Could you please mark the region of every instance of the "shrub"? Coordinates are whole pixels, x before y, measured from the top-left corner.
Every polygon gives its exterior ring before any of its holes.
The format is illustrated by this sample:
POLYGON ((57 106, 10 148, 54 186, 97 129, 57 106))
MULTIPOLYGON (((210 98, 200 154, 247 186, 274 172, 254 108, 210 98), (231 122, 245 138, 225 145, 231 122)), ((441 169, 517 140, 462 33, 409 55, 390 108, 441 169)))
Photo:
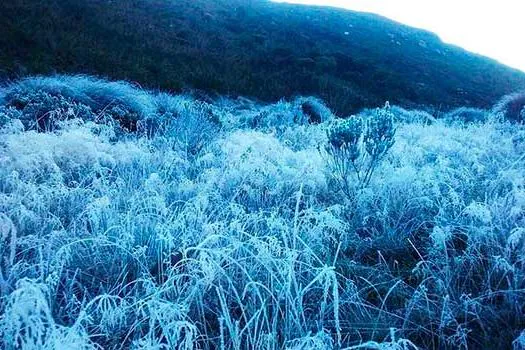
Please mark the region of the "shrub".
POLYGON ((17 118, 21 120, 26 130, 49 131, 57 129, 60 125, 60 123, 69 119, 81 119, 85 121, 94 120, 95 116, 90 107, 74 101, 70 98, 65 97, 61 95, 55 95, 42 91, 29 92, 23 91, 11 94, 9 103, 6 110, 10 113, 11 118, 17 118))
POLYGON ((463 123, 483 123, 487 121, 489 115, 488 111, 476 108, 462 107, 453 110, 447 113, 443 118, 448 122, 452 123, 456 122, 463 123))
POLYGON ((293 125, 301 124, 305 121, 298 117, 297 111, 291 103, 284 100, 279 101, 279 102, 269 105, 264 106, 256 110, 249 110, 244 112, 241 116, 241 125, 256 129, 267 129, 269 128, 280 129, 293 125))
POLYGON ((408 110, 398 106, 392 106, 390 111, 394 114, 396 122, 409 123, 431 124, 435 122, 435 117, 430 113, 424 110, 408 110))
POLYGON ((255 110, 251 109, 242 111, 242 124, 252 128, 265 129, 271 128, 281 130, 294 125, 313 125, 318 124, 332 120, 335 117, 328 107, 321 101, 315 98, 311 98, 300 97, 291 102, 283 100, 273 104, 262 106, 255 110))
POLYGON ((320 100, 312 97, 308 98, 301 97, 301 98, 296 99, 295 103, 299 106, 298 114, 302 115, 302 123, 313 124, 319 124, 333 119, 333 114, 327 106, 320 100))
POLYGON ((325 149, 329 156, 329 162, 341 190, 347 195, 351 197, 353 187, 363 188, 368 186, 377 167, 388 151, 393 146, 395 132, 392 114, 389 107, 375 110, 367 118, 353 116, 345 120, 334 123, 328 130, 328 143, 325 149))
MULTIPOLYGON (((59 75, 51 77, 33 77, 24 79, 9 86, 5 89, 6 106, 11 106, 19 110, 24 110, 26 127, 42 130, 56 128, 59 121, 74 118, 109 123, 116 122, 122 130, 136 132, 139 128, 139 120, 153 120, 156 116, 156 108, 151 94, 125 82, 109 82, 92 77, 84 76, 72 76, 59 75)), ((142 122, 143 126, 149 124, 142 122)))
POLYGON ((166 93, 158 93, 154 98, 156 113, 161 119, 165 120, 174 119, 180 117, 189 109, 190 109, 195 100, 188 96, 178 95, 174 95, 166 93))
POLYGON ((235 201, 243 205, 250 210, 256 210, 277 205, 285 205, 299 189, 302 183, 304 193, 310 194, 318 194, 324 187, 324 180, 320 165, 321 161, 320 157, 309 150, 294 152, 279 142, 274 136, 252 131, 238 131, 229 135, 221 142, 220 159, 223 159, 224 167, 208 173, 211 187, 220 189, 227 198, 235 198, 235 201), (215 177, 210 176, 215 173, 215 177))
POLYGON ((46 77, 32 77, 21 80, 11 85, 6 88, 5 97, 8 102, 16 95, 22 93, 30 95, 39 92, 44 92, 54 96, 59 95, 90 107, 94 111, 100 112, 109 106, 116 105, 122 105, 127 109, 140 116, 141 118, 153 115, 155 112, 155 107, 150 94, 143 90, 126 82, 121 81, 115 82, 111 82, 93 77, 79 75, 73 76, 61 75, 46 77))
POLYGON ((219 118, 215 113, 211 105, 206 102, 186 100, 179 104, 175 109, 171 109, 164 115, 163 120, 162 132, 167 136, 177 141, 180 148, 184 150, 187 155, 192 156, 198 155, 211 140, 219 135, 221 128, 221 124, 219 118))
POLYGON ((522 123, 525 121, 524 117, 525 115, 525 91, 515 93, 504 96, 501 100, 497 102, 493 108, 493 114, 500 115, 504 118, 511 121, 522 123))

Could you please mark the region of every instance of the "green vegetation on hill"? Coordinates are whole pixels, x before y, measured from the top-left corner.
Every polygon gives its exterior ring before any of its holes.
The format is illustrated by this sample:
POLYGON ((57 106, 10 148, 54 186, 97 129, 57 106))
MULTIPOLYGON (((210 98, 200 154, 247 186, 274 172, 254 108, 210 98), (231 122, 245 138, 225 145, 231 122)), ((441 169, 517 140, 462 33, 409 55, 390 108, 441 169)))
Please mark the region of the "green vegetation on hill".
POLYGON ((174 91, 191 88, 224 94, 251 96, 268 102, 296 95, 314 95, 324 99, 337 114, 348 114, 364 107, 374 107, 387 101, 407 106, 431 106, 440 110, 463 106, 487 108, 503 95, 525 87, 525 75, 495 62, 443 43, 434 34, 410 28, 374 15, 334 9, 272 3, 260 0, 47 0, 9 0, 0 2, 0 77, 15 78, 29 74, 64 73, 86 73, 133 81, 143 86, 174 91))

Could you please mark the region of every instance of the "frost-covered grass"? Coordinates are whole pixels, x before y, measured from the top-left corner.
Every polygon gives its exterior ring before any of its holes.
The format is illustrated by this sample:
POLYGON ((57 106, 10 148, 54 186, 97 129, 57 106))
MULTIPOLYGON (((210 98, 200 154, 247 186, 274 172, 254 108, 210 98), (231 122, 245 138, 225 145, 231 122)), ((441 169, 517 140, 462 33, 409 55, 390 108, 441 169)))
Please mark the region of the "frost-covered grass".
POLYGON ((436 349, 524 348, 525 316, 525 127, 491 117, 472 123, 434 119, 423 112, 391 108, 395 116, 395 143, 383 157, 366 186, 350 183, 344 194, 330 169, 330 155, 324 152, 333 117, 317 99, 301 99, 262 106, 243 100, 222 100, 209 104, 184 96, 149 93, 122 83, 109 83, 84 77, 58 77, 17 82, 2 91, 0 142, 0 347, 7 349, 436 349), (124 129, 114 114, 102 116, 106 103, 115 105, 134 118, 152 121, 149 133, 124 129), (25 122, 32 111, 53 110, 47 129, 25 122), (25 105, 16 104, 10 96, 15 89, 27 98, 25 105), (89 107, 91 117, 66 112, 70 108, 89 107), (59 99, 58 108, 41 104, 59 99), (42 100, 42 91, 53 98, 42 100))

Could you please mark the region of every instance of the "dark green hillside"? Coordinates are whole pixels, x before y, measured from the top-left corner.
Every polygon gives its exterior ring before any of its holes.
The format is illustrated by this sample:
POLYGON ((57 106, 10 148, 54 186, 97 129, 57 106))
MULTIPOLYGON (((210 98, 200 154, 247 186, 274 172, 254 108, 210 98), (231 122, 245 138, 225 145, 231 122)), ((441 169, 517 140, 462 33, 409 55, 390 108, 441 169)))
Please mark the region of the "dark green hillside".
POLYGON ((458 106, 488 107, 503 94, 525 87, 525 74, 501 65, 496 62, 443 43, 433 34, 404 26, 374 15, 334 9, 278 4, 265 1, 211 0, 5 0, 0 2, 0 77, 12 78, 38 73, 87 73, 134 81, 143 86, 173 90, 189 87, 226 94, 251 96, 264 100, 274 100, 295 95, 316 95, 324 98, 333 109, 342 114, 353 112, 361 107, 381 105, 386 100, 405 105, 432 105, 441 109, 458 106))

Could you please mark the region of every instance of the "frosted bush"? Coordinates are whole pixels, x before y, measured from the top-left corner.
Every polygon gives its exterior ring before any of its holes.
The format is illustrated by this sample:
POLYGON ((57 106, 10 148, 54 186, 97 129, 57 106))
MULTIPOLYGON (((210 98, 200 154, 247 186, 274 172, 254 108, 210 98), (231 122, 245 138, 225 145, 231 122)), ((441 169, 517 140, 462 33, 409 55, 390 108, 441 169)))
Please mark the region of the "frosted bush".
POLYGON ((77 324, 70 328, 58 325, 54 321, 51 308, 48 303, 47 289, 45 285, 29 280, 21 280, 17 285, 17 289, 8 297, 4 315, 1 320, 2 330, 2 344, 4 349, 47 349, 51 350, 82 349, 96 349, 99 348, 91 342, 82 326, 77 324))
POLYGON ((309 98, 302 97, 295 100, 294 104, 298 105, 300 110, 301 118, 300 118, 302 123, 315 124, 319 124, 330 121, 335 118, 330 109, 326 106, 322 100, 316 99, 311 97, 309 98))
POLYGON ((167 136, 174 138, 177 142, 179 147, 184 150, 187 155, 192 156, 196 156, 215 138, 220 134, 221 127, 219 118, 212 109, 211 106, 203 102, 194 102, 186 101, 179 107, 178 116, 166 121, 164 132, 167 136))
POLYGON ((57 181, 76 180, 88 173, 105 173, 114 167, 117 161, 123 163, 131 164, 145 154, 136 144, 130 142, 113 144, 92 134, 89 128, 82 127, 63 131, 59 134, 40 134, 33 132, 6 135, 2 142, 4 149, 0 158, 4 171, 11 169, 16 170, 22 180, 33 179, 39 181, 57 181))
POLYGON ((375 113, 367 119, 367 126, 364 133, 364 142, 367 153, 374 159, 380 160, 384 155, 392 146, 394 143, 394 139, 395 131, 393 123, 394 123, 394 117, 390 110, 389 105, 382 109, 377 109, 375 113))
MULTIPOLYGON (((427 124, 431 124, 435 122, 436 118, 430 113, 426 111, 422 110, 408 110, 398 106, 392 106, 391 110, 395 117, 395 122, 410 123, 427 124)), ((361 114, 365 114, 369 111, 366 111, 361 114)))
POLYGON ((317 125, 299 125, 292 127, 286 128, 275 134, 275 135, 283 145, 295 151, 310 150, 317 148, 321 144, 325 144, 327 137, 326 133, 327 123, 323 124, 317 125))
POLYGON ((240 124, 257 129, 281 129, 298 125, 306 125, 319 124, 334 119, 334 115, 326 105, 319 99, 302 97, 290 102, 282 100, 274 104, 261 106, 257 109, 253 109, 245 110, 240 113, 240 124))
POLYGON ((476 222, 486 225, 490 224, 492 221, 492 216, 490 210, 482 203, 477 203, 473 202, 466 207, 464 213, 466 215, 476 222))
POLYGON ((492 112, 497 115, 501 115, 503 118, 511 121, 523 123, 522 114, 525 107, 525 91, 521 91, 507 95, 501 98, 493 107, 492 112))
POLYGON ((312 194, 322 191, 325 185, 322 170, 322 161, 314 149, 295 152, 285 147, 273 136, 257 132, 235 132, 221 142, 221 151, 223 155, 225 167, 216 174, 217 178, 213 185, 218 187, 234 199, 245 200, 251 205, 260 206, 287 200, 303 185, 305 192, 312 194))
POLYGON ((6 105, 22 112, 22 119, 27 128, 35 128, 39 130, 52 130, 56 128, 57 121, 75 118, 103 123, 115 126, 118 132, 139 132, 151 136, 156 133, 162 131, 162 122, 169 121, 173 116, 184 115, 184 107, 195 103, 185 103, 190 99, 184 96, 175 96, 164 94, 156 95, 125 82, 109 82, 86 76, 69 76, 60 75, 51 77, 34 77, 25 79, 9 85, 4 92, 6 105))
POLYGON ((301 222, 301 226, 299 233, 309 244, 310 248, 318 255, 322 257, 333 257, 333 254, 338 244, 348 245, 350 240, 357 238, 349 232, 349 227, 348 223, 341 219, 341 212, 343 208, 339 206, 334 206, 322 211, 317 211, 313 209, 309 209, 305 210, 301 222))
POLYGON ((158 115, 164 119, 168 119, 175 118, 180 116, 186 111, 190 108, 194 101, 190 98, 186 96, 177 95, 173 95, 166 93, 160 93, 155 96, 154 101, 156 110, 158 115))
POLYGON ((393 123, 393 116, 388 106, 382 109, 378 109, 365 119, 361 117, 353 116, 345 120, 334 123, 328 130, 328 145, 324 148, 329 156, 328 160, 337 182, 340 188, 348 197, 352 197, 352 188, 363 188, 368 186, 377 167, 388 151, 393 146, 395 130, 393 123))
POLYGON ((461 107, 453 110, 449 112, 442 117, 450 123, 482 123, 488 120, 489 112, 485 110, 474 108, 461 107))
POLYGON ((32 77, 21 80, 7 87, 5 93, 5 98, 8 102, 19 93, 27 94, 29 95, 42 92, 50 95, 63 97, 88 106, 94 111, 101 111, 109 106, 116 105, 120 105, 142 117, 146 117, 155 114, 155 107, 150 95, 137 87, 125 82, 110 82, 92 77, 78 75, 74 76, 62 75, 56 75, 47 77, 32 77))
POLYGON ((14 93, 10 96, 10 100, 8 110, 12 111, 15 110, 18 114, 11 112, 11 118, 16 118, 21 120, 27 130, 51 131, 59 127, 59 123, 64 120, 75 119, 81 119, 87 121, 96 119, 90 107, 60 95, 52 95, 43 91, 37 91, 30 93, 24 91, 14 93))
POLYGON ((244 112, 241 116, 241 123, 251 128, 257 129, 258 128, 281 128, 299 123, 292 104, 283 100, 282 100, 272 105, 265 106, 256 110, 244 112))

